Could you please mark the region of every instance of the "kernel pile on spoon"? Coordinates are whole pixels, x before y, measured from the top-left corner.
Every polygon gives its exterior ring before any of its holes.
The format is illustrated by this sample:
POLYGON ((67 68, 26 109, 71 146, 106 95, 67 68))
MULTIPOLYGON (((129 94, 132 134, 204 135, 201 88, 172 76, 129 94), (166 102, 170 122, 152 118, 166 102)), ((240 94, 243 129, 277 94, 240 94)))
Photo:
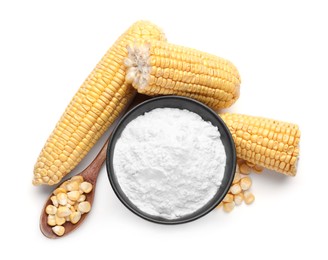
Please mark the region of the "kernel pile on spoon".
POLYGON ((52 227, 52 231, 58 236, 62 236, 65 232, 65 227, 63 226, 66 222, 70 222, 75 225, 81 218, 82 214, 88 213, 91 209, 91 205, 86 199, 86 194, 90 193, 93 187, 91 183, 84 181, 83 176, 75 176, 66 181, 53 191, 53 196, 49 199, 51 199, 52 205, 48 205, 45 210, 48 216, 47 220, 47 224, 52 227))

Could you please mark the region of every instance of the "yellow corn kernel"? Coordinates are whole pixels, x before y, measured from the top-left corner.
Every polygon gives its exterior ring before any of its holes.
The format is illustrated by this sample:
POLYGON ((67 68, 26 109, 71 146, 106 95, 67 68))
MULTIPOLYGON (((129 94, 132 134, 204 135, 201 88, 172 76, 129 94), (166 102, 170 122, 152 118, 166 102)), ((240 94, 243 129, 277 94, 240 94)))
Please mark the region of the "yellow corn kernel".
POLYGON ((76 181, 78 183, 82 183, 84 180, 82 176, 78 175, 77 176, 73 176, 71 179, 71 181, 76 181))
POLYGON ((82 182, 79 187, 80 189, 81 190, 85 193, 90 193, 92 189, 93 188, 91 183, 87 182, 82 182))
POLYGON ((55 226, 56 224, 56 222, 55 215, 50 214, 49 216, 48 214, 47 220, 47 224, 50 226, 55 226))
POLYGON ((249 177, 245 177, 240 180, 240 185, 241 189, 245 191, 249 189, 251 187, 252 183, 251 179, 249 177))
POLYGON ((76 224, 81 218, 81 213, 77 211, 75 212, 73 212, 69 217, 70 221, 72 224, 76 224))
POLYGON ((241 205, 243 200, 244 200, 244 196, 243 193, 239 193, 235 195, 234 196, 234 201, 236 205, 241 205))
POLYGON ((75 200, 76 201, 79 199, 80 195, 81 195, 79 191, 71 191, 67 193, 67 195, 68 199, 72 201, 73 204, 70 205, 73 205, 75 200))
POLYGON ((57 210, 57 207, 56 207, 52 205, 48 205, 46 208, 46 213, 50 215, 51 214, 52 215, 56 214, 57 210))
POLYGON ((58 195, 60 193, 66 193, 67 191, 67 190, 61 187, 58 188, 53 191, 54 196, 55 195, 58 195))
POLYGON ((91 204, 87 201, 85 201, 78 204, 78 209, 82 214, 84 213, 88 213, 91 209, 91 204))
POLYGON ((223 202, 232 202, 233 200, 233 195, 229 193, 228 193, 223 200, 223 202))
POLYGON ((240 165, 240 172, 243 174, 250 174, 251 170, 249 166, 245 163, 244 163, 240 165))
POLYGON ((255 200, 255 196, 250 192, 249 191, 245 191, 244 194, 244 199, 245 203, 249 205, 250 204, 255 200))
POLYGON ((241 178, 241 176, 239 172, 236 172, 233 180, 233 184, 235 184, 239 182, 241 178))
POLYGON ((224 211, 229 213, 230 212, 234 209, 235 205, 235 204, 232 200, 232 202, 223 203, 223 209, 224 211))
POLYGON ((53 232, 58 236, 63 236, 65 232, 65 228, 62 226, 54 226, 52 229, 53 232))
POLYGON ((242 191, 241 186, 237 183, 235 184, 233 184, 230 188, 230 193, 234 195, 240 193, 242 191))
POLYGON ((64 224, 66 221, 65 217, 59 217, 56 213, 55 217, 56 225, 60 225, 59 226, 64 224))
POLYGON ((57 210, 57 211, 56 215, 61 218, 63 218, 70 215, 71 213, 70 209, 68 207, 64 206, 59 206, 57 210))

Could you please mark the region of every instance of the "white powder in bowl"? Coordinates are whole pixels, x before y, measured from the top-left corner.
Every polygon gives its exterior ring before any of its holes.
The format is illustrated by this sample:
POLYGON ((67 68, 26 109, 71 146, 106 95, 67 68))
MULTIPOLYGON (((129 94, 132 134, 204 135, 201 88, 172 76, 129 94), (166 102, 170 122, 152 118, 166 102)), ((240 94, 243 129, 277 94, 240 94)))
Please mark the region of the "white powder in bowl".
POLYGON ((138 117, 130 122, 122 132, 115 146, 113 160, 114 173, 122 190, 131 202, 142 211, 151 215, 158 216, 168 219, 176 219, 192 213, 201 208, 213 198, 221 184, 224 174, 226 163, 226 156, 224 147, 220 138, 220 131, 209 122, 204 121, 200 116, 190 111, 172 108, 158 108, 138 117))

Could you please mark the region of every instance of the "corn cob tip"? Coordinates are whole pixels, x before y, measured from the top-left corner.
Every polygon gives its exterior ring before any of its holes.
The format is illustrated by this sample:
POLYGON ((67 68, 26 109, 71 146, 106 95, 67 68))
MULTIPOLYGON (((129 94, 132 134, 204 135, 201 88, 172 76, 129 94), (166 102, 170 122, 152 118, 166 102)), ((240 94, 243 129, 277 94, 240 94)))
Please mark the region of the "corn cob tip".
POLYGON ((126 77, 126 82, 133 85, 137 88, 144 89, 148 84, 150 76, 150 72, 151 68, 150 63, 150 43, 139 44, 135 42, 133 45, 128 45, 127 47, 128 55, 126 59, 125 57, 124 63, 127 68, 126 77))

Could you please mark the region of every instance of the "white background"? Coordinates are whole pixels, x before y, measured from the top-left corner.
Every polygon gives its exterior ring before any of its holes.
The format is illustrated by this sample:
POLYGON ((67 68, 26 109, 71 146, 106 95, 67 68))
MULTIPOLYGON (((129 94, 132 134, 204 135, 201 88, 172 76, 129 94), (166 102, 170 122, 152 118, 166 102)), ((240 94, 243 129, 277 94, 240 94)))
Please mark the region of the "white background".
MULTIPOLYGON (((300 258, 327 259, 327 190, 328 181, 327 162, 327 86, 328 52, 327 29, 328 21, 327 8, 322 1, 206 1, 44 1, 0 1, 0 130, 1 174, 0 233, 2 240, 0 258, 12 259, 18 256, 33 257, 39 259, 91 259, 96 252, 101 259, 217 259, 238 258, 255 259, 300 258), (62 239, 52 240, 43 237, 38 227, 39 215, 44 202, 52 188, 32 186, 33 166, 44 143, 68 103, 83 81, 109 47, 131 24, 140 19, 149 20, 163 28, 170 42, 195 48, 229 59, 238 67, 242 78, 241 96, 237 103, 227 111, 263 116, 298 123, 302 131, 301 144, 301 154, 297 176, 293 178, 270 172, 253 177, 254 183, 252 190, 257 198, 252 206, 238 206, 230 215, 216 209, 203 218, 188 224, 176 226, 166 226, 150 223, 134 215, 123 206, 112 191, 104 167, 99 177, 94 207, 87 220, 77 231, 62 239)), ((103 139, 73 173, 78 173, 87 165, 103 143, 103 139)))

